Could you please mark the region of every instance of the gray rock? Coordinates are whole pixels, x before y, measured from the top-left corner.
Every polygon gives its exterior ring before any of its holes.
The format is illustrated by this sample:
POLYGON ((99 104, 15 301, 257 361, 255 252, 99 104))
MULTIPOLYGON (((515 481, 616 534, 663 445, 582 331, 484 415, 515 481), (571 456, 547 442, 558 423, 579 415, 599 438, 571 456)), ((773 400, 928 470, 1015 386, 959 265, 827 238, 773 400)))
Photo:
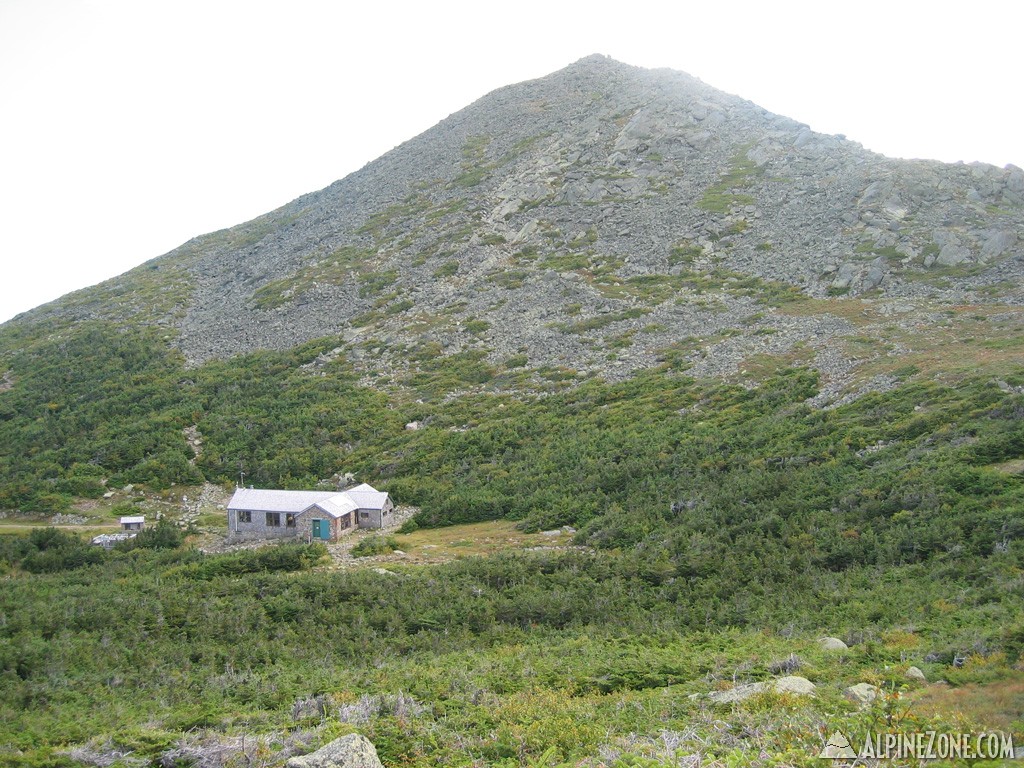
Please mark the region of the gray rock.
POLYGON ((287 768, 383 768, 373 744, 361 734, 349 734, 333 741, 308 755, 290 758, 287 762, 287 768))
POLYGON ((768 147, 759 146, 750 150, 747 154, 747 158, 758 166, 764 166, 772 159, 775 154, 768 147))
POLYGON ((848 262, 841 265, 838 270, 836 276, 831 283, 831 287, 837 289, 848 289, 854 281, 858 273, 858 269, 857 265, 848 262))
POLYGON ((858 205, 867 205, 879 199, 891 189, 891 185, 887 185, 880 181, 875 181, 867 186, 858 201, 858 205))
POLYGON ((808 128, 806 128, 800 131, 793 143, 794 148, 801 148, 811 143, 816 140, 817 135, 808 128))
POLYGON ((922 670, 916 666, 910 666, 904 675, 909 679, 921 682, 927 682, 927 678, 922 670))
POLYGON ((951 242, 944 245, 936 258, 936 263, 942 266, 955 266, 960 264, 969 260, 971 254, 964 246, 951 242))
POLYGON ((880 692, 879 688, 873 685, 866 683, 860 683, 844 689, 844 697, 861 707, 865 707, 871 704, 878 696, 880 692))
POLYGON ((818 642, 821 648, 828 651, 845 651, 849 649, 847 644, 839 638, 825 636, 819 639, 818 642))
POLYGON ((989 232, 981 248, 981 257, 984 262, 999 257, 1017 243, 1018 237, 1017 232, 1010 230, 997 230, 989 232))
POLYGON ((814 695, 817 686, 806 678, 798 676, 786 676, 773 681, 765 681, 739 685, 734 688, 709 694, 707 698, 716 703, 732 703, 744 700, 762 692, 771 691, 796 695, 814 695))
POLYGON ((873 261, 863 279, 863 289, 868 290, 873 289, 881 283, 885 276, 885 271, 887 264, 885 257, 879 257, 873 261))
POLYGON ((970 251, 964 246, 956 235, 946 230, 939 229, 932 232, 932 236, 935 243, 940 247, 940 251, 934 261, 941 266, 955 266, 970 259, 970 251))
POLYGON ((87 522, 87 518, 81 515, 58 513, 51 517, 50 524, 53 525, 81 525, 87 522))
POLYGON ((1009 174, 1006 180, 1006 185, 1007 189, 1018 194, 1024 194, 1024 170, 1012 165, 1008 165, 1009 174))
POLYGON ((779 693, 788 693, 798 695, 814 695, 816 688, 815 684, 806 678, 799 676, 785 676, 773 682, 773 689, 779 693))
POLYGON ((768 683, 764 682, 751 683, 739 685, 727 690, 714 692, 708 695, 708 698, 715 703, 732 703, 742 701, 754 695, 768 690, 768 683))

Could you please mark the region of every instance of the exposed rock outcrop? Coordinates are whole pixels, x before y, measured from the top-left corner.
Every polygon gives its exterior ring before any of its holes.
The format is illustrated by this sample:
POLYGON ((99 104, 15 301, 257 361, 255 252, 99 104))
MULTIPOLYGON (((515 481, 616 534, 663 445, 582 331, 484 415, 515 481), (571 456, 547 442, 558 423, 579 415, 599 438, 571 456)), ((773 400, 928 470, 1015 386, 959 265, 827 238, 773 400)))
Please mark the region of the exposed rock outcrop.
POLYGON ((848 647, 846 643, 839 638, 831 637, 823 637, 818 640, 821 649, 829 651, 847 651, 848 647))
POLYGON ((337 336, 336 349, 304 366, 312 374, 339 357, 368 375, 410 369, 410 349, 421 357, 470 352, 496 364, 525 354, 527 367, 547 366, 616 379, 663 361, 667 351, 696 376, 745 378, 747 361, 763 356, 794 357, 821 370, 833 399, 859 366, 895 353, 881 345, 870 351, 845 349, 846 339, 880 337, 892 323, 862 324, 848 306, 787 312, 793 299, 865 298, 865 306, 901 306, 898 333, 928 335, 935 311, 967 304, 1020 303, 1024 298, 1024 173, 1019 168, 886 159, 842 137, 824 135, 679 72, 642 69, 592 55, 546 77, 498 89, 343 179, 243 225, 201 237, 118 278, 28 313, 19 322, 130 318, 164 327, 192 364, 262 348, 285 349, 317 337, 337 336))
POLYGON ((810 680, 799 676, 785 676, 772 681, 766 681, 739 685, 727 690, 715 692, 708 695, 709 699, 716 703, 730 703, 742 701, 757 694, 770 691, 795 695, 814 695, 816 687, 810 680))
POLYGON ((307 755, 289 758, 286 768, 383 768, 373 744, 364 736, 357 734, 350 734, 339 738, 325 745, 316 751, 307 755))
POLYGON ((880 692, 879 687, 866 683, 860 683, 849 687, 844 690, 844 697, 861 707, 865 707, 871 704, 878 696, 880 692))
POLYGON ((918 666, 911 666, 906 670, 905 676, 907 679, 922 683, 927 682, 927 678, 924 672, 918 666))

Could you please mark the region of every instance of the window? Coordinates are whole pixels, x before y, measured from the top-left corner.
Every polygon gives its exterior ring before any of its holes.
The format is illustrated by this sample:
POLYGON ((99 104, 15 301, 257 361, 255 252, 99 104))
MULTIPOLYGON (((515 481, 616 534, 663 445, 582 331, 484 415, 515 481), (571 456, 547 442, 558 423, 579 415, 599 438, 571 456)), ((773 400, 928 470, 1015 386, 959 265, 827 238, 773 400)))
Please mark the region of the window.
POLYGON ((269 527, 281 527, 281 517, 280 513, 275 513, 268 512, 266 515, 266 525, 269 527))
POLYGON ((340 518, 340 527, 343 529, 349 528, 351 524, 351 518, 349 513, 347 513, 340 518))
POLYGON ((296 518, 294 514, 286 514, 286 527, 292 528, 296 527, 296 518))
POLYGON ((248 510, 241 510, 237 512, 237 518, 239 523, 252 523, 252 512, 248 510))
POLYGON ((358 514, 360 514, 361 519, 368 519, 370 515, 369 516, 369 512, 365 511, 362 511, 358 514))

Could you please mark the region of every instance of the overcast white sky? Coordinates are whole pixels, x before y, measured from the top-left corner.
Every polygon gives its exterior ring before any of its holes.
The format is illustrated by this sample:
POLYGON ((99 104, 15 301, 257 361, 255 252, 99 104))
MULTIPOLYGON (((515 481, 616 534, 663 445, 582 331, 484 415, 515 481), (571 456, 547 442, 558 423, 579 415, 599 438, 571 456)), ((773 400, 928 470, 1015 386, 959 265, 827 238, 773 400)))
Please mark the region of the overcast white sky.
POLYGON ((886 155, 1023 165, 1020 33, 1024 25, 1024 4, 1015 0, 808 2, 555 3, 518 0, 514 3, 369 3, 239 0, 0 0, 0 320, 129 269, 200 234, 240 223, 341 178, 498 86, 545 75, 591 53, 603 53, 630 64, 678 69, 826 133, 840 133, 886 155))

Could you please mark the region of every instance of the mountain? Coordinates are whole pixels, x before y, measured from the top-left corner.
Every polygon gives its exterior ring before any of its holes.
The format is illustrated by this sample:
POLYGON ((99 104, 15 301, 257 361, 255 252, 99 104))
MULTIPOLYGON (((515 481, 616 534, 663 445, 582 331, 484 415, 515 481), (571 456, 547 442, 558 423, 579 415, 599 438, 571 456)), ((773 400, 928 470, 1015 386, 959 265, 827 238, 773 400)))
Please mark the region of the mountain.
POLYGON ((283 350, 326 335, 342 337, 336 350, 368 373, 389 375, 408 367, 410 349, 445 355, 478 349, 492 364, 525 354, 529 366, 562 368, 614 379, 657 364, 668 348, 684 356, 694 375, 744 378, 748 361, 767 354, 814 366, 826 379, 821 400, 892 385, 887 356, 935 356, 935 350, 952 343, 965 314, 988 317, 992 339, 1019 333, 1024 247, 1024 172, 1017 168, 888 159, 840 136, 827 136, 675 71, 639 69, 595 54, 545 78, 498 89, 333 185, 238 227, 201 237, 116 279, 18 317, 18 326, 97 319, 154 324, 167 329, 191 366, 259 349, 283 350), (868 349, 862 339, 891 338, 868 349))
MULTIPOLYGON (((545 419, 534 399, 592 382, 610 397, 616 383, 665 396, 631 418, 637 427, 677 400, 680 414, 714 399, 723 384, 746 412, 745 392, 758 390, 769 415, 782 401, 831 408, 889 391, 889 410, 921 405, 915 388, 973 382, 1013 397, 1021 384, 1024 173, 1020 169, 887 159, 838 136, 824 136, 676 71, 649 71, 591 55, 548 77, 496 90, 349 176, 255 220, 196 239, 113 280, 65 297, 0 325, 0 508, 63 511, 77 496, 102 494, 115 485, 229 481, 243 471, 257 485, 303 487, 356 467, 410 501, 436 507, 433 519, 524 516, 596 491, 583 480, 618 452, 599 431, 601 458, 565 486, 563 468, 537 473, 533 453, 493 455, 511 437, 496 437, 480 451, 464 444, 413 462, 404 423, 443 423, 458 431, 489 414, 500 433, 498 402, 536 429, 545 419), (505 478, 529 475, 530 491, 504 484, 496 496, 486 457, 504 466, 505 478), (425 478, 432 460, 464 450, 462 461, 425 478), (684 378, 701 394, 680 395, 684 378)), ((588 503, 591 510, 629 500, 634 477, 610 493, 604 482, 588 503)), ((644 486, 650 500, 686 492, 678 472, 666 487, 644 486)), ((580 408, 569 395, 551 428, 560 431, 580 408)), ((758 461, 805 455, 795 442, 758 461)), ((567 523, 586 518, 579 510, 553 515, 567 523)), ((1008 444, 991 454, 1020 459, 1008 444)))

